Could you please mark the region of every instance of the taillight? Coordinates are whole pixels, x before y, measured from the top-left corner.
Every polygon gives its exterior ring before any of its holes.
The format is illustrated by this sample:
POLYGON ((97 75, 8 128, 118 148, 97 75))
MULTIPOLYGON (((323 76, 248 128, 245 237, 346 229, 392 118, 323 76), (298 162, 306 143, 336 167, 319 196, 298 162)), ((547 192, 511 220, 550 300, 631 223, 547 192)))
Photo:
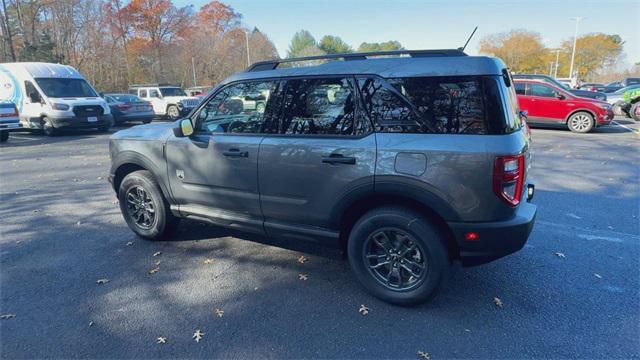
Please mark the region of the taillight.
POLYGON ((0 117, 17 117, 19 114, 16 106, 15 108, 15 105, 11 111, 12 112, 0 113, 0 117))
POLYGON ((524 154, 513 156, 502 156, 496 157, 494 164, 493 179, 493 189, 495 194, 506 203, 511 206, 516 206, 519 204, 524 182, 525 172, 525 167, 524 154))
POLYGON ((115 108, 118 108, 120 110, 125 111, 131 108, 132 106, 129 104, 119 104, 115 106, 117 107, 115 108))

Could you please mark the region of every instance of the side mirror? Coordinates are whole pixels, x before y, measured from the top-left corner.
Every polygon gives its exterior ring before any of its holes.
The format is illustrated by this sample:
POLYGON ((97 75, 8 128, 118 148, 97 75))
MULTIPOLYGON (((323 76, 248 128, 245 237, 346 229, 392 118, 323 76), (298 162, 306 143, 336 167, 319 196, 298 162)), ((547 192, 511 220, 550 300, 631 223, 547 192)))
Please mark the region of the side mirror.
POLYGON ((563 94, 559 93, 557 93, 556 96, 557 99, 560 100, 564 100, 566 98, 563 94))
POLYGON ((519 116, 522 118, 527 119, 528 111, 526 110, 522 110, 520 111, 519 112, 519 116))
POLYGON ((193 126, 190 119, 184 119, 176 121, 175 125, 173 128, 173 132, 176 137, 187 137, 192 135, 194 131, 193 126))
POLYGON ((29 93, 29 98, 32 103, 40 103, 42 100, 40 96, 37 92, 33 92, 29 93))

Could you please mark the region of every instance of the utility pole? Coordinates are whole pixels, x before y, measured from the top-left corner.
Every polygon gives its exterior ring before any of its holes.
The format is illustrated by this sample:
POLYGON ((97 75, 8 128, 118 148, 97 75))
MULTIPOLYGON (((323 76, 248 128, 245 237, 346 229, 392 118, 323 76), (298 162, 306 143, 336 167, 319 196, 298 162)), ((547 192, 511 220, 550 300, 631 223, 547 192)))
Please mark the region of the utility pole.
POLYGON ((558 69, 559 65, 559 55, 560 49, 557 49, 555 50, 556 54, 555 69, 554 74, 554 78, 557 78, 558 69))
POLYGON ((192 64, 192 68, 193 82, 193 86, 196 87, 197 85, 197 81, 196 76, 195 65, 194 58, 193 56, 191 60, 192 64))
POLYGON ((249 44, 249 32, 247 29, 245 32, 246 45, 247 59, 247 67, 251 66, 250 65, 250 61, 249 44))
POLYGON ((576 17, 570 19, 576 21, 576 24, 574 33, 574 37, 573 48, 570 66, 569 78, 573 78, 573 70, 575 57, 577 40, 578 26, 580 21, 585 19, 585 17, 576 17))

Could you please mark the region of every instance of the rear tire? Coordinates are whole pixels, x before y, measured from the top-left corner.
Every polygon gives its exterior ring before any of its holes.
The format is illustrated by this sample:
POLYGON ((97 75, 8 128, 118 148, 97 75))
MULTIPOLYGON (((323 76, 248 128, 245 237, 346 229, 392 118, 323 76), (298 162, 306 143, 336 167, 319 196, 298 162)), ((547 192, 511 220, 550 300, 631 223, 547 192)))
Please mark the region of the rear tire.
POLYGON ((8 141, 9 137, 9 131, 0 131, 0 142, 4 142, 8 141))
POLYGON ((46 117, 45 116, 42 120, 42 130, 44 135, 49 136, 53 136, 57 135, 58 131, 57 130, 53 125, 52 121, 46 117))
POLYGON ((630 111, 629 111, 632 118, 636 121, 640 121, 640 101, 632 105, 630 111))
POLYGON ((130 173, 126 176, 121 183, 118 192, 119 205, 124 218, 131 230, 141 237, 152 240, 158 240, 165 239, 175 232, 180 220, 171 213, 168 203, 164 197, 157 181, 149 171, 145 170, 141 170, 130 173))
POLYGON ((569 117, 567 121, 567 125, 569 129, 573 132, 580 133, 588 133, 593 129, 595 125, 595 121, 592 115, 586 112, 577 112, 569 117))
POLYGON ((444 243, 444 238, 434 225, 421 215, 405 208, 388 206, 371 210, 360 218, 354 226, 349 236, 348 245, 348 257, 351 268, 362 285, 373 295, 389 303, 406 306, 422 303, 433 298, 443 286, 448 277, 450 262, 444 243))

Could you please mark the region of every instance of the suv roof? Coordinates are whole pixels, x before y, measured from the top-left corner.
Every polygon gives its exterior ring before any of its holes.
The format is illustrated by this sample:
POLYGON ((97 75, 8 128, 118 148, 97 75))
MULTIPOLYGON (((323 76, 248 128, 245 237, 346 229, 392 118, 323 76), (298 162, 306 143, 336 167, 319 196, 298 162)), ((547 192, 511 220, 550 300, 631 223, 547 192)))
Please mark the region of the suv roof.
POLYGON ((376 75, 386 78, 399 77, 438 76, 502 75, 502 70, 507 67, 500 59, 486 56, 468 56, 460 50, 421 50, 417 51, 401 51, 370 53, 336 54, 310 57, 278 60, 255 63, 245 72, 236 74, 223 81, 221 85, 236 81, 267 78, 276 78, 302 76, 345 75, 361 74, 376 75), (311 61, 324 59, 330 60, 337 59, 344 59, 344 61, 330 61, 317 65, 283 68, 276 67, 283 63, 311 61))
POLYGON ((133 84, 128 87, 131 89, 139 88, 152 87, 176 87, 181 88, 181 86, 176 84, 162 83, 158 83, 160 84, 133 84))

